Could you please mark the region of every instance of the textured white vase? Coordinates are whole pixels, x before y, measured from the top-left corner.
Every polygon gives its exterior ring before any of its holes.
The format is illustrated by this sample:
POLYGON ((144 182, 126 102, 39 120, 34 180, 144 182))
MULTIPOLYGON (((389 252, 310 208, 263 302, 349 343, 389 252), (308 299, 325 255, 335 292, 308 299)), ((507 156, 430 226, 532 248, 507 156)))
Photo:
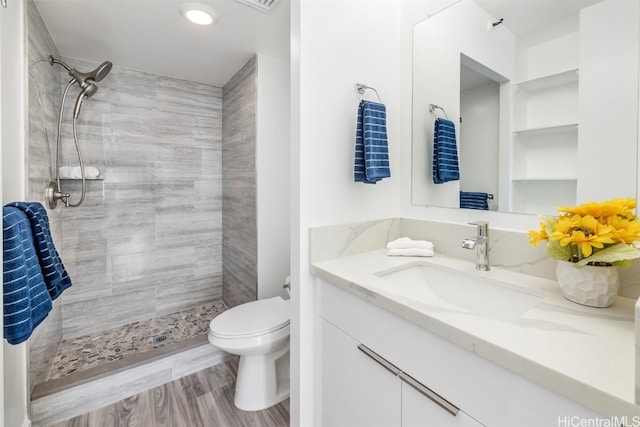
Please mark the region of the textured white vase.
POLYGON ((565 261, 557 261, 556 270, 557 281, 565 298, 571 301, 584 305, 595 307, 608 307, 613 301, 618 292, 619 286, 619 279, 617 267, 613 266, 590 266, 578 267, 573 263, 565 261))

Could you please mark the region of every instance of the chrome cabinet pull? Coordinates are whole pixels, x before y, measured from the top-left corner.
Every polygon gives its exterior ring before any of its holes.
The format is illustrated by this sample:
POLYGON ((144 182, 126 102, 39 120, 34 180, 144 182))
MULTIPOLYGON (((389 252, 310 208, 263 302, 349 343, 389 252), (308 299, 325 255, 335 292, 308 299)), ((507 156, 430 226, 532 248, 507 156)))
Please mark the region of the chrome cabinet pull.
POLYGON ((459 408, 436 393, 409 375, 365 345, 360 343, 357 348, 366 355, 386 369, 394 375, 397 376, 417 391, 454 416, 459 412, 459 408))
POLYGON ((358 349, 389 371, 394 375, 397 376, 401 373, 400 369, 366 346, 362 344, 358 344, 358 349))
POLYGON ((427 387, 409 375, 404 372, 400 372, 399 378, 406 383, 445 410, 452 415, 456 416, 460 409, 454 405, 427 387))
POLYGON ((0 0, 0 4, 3 8, 7 8, 7 0, 0 0))

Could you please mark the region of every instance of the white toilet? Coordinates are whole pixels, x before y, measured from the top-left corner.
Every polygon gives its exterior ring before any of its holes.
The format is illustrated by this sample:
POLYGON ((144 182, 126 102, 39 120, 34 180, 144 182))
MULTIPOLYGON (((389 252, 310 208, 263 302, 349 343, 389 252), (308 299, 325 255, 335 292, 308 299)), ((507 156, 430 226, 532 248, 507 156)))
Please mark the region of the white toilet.
POLYGON ((280 297, 254 301, 239 305, 228 310, 215 317, 210 323, 209 342, 226 352, 240 356, 234 399, 235 406, 241 410, 250 411, 261 410, 272 406, 289 397, 289 367, 290 307, 288 301, 280 297))

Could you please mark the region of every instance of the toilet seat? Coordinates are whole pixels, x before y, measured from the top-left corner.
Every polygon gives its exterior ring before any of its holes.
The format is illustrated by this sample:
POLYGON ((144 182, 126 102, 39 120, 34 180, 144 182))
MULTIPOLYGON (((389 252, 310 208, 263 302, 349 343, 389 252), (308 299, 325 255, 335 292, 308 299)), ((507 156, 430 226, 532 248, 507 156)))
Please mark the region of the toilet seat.
POLYGON ((222 313, 213 319, 210 324, 210 334, 216 338, 232 339, 249 338, 268 334, 284 328, 288 328, 290 321, 290 314, 289 303, 280 297, 274 297, 272 298, 254 301, 234 307, 222 313))

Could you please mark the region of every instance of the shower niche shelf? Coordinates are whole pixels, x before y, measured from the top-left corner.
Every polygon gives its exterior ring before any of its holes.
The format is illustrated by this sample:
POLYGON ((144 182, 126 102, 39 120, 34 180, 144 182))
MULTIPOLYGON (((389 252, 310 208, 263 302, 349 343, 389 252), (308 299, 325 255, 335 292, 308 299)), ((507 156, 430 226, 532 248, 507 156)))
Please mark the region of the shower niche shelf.
MULTIPOLYGON (((77 166, 64 166, 60 168, 60 181, 81 181, 82 179, 81 174, 77 166)), ((89 173, 92 176, 85 176, 86 181, 103 181, 104 179, 98 168, 90 166, 85 166, 85 175, 87 174, 87 168, 89 173)))

